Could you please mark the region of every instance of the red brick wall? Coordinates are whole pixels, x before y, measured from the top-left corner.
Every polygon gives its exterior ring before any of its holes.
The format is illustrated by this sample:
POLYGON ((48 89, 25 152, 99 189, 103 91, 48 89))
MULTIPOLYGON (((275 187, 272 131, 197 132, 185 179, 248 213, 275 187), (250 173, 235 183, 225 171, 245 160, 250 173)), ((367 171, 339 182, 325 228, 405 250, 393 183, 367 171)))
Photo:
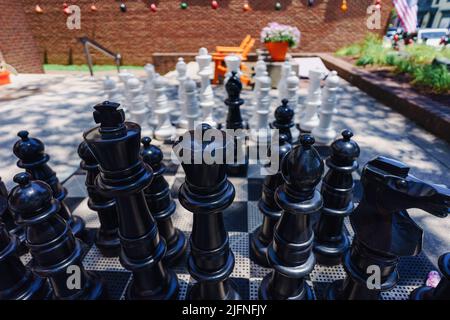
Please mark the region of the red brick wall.
MULTIPOLYGON (((302 31, 302 43, 296 51, 304 52, 325 51, 333 51, 342 46, 362 39, 368 31, 366 24, 366 9, 375 0, 348 0, 348 10, 345 14, 340 10, 341 0, 315 0, 314 7, 308 8, 306 0, 279 0, 284 8, 280 11, 274 11, 275 0, 247 0, 253 9, 250 13, 242 11, 244 0, 218 0, 220 7, 217 11, 211 9, 209 0, 186 0, 189 6, 187 10, 179 9, 180 0, 124 0, 128 9, 126 13, 120 12, 119 6, 122 1, 108 0, 77 0, 67 1, 68 5, 75 4, 81 6, 81 30, 69 30, 66 26, 66 17, 62 11, 62 1, 52 0, 39 0, 44 14, 34 13, 35 0, 22 0, 27 17, 41 53, 46 50, 49 63, 68 63, 70 50, 73 55, 73 63, 85 63, 82 48, 76 37, 86 36, 91 37, 108 48, 121 53, 125 64, 142 64, 150 62, 153 52, 196 52, 200 46, 205 46, 211 51, 215 45, 238 45, 247 32, 259 40, 259 32, 268 22, 275 21, 296 26, 302 31), (149 9, 150 2, 158 3, 158 13, 152 13, 149 9), (94 1, 99 11, 91 12, 90 6, 94 1)), ((385 26, 393 2, 384 0, 382 10, 382 26, 385 26)), ((111 60, 96 53, 93 60, 97 63, 112 63, 111 60)), ((261 46, 258 40, 256 47, 261 46)))
POLYGON ((13 66, 18 72, 29 73, 38 73, 43 72, 42 69, 41 55, 37 49, 35 41, 30 30, 22 4, 20 0, 0 0, 0 51, 7 63, 13 66))

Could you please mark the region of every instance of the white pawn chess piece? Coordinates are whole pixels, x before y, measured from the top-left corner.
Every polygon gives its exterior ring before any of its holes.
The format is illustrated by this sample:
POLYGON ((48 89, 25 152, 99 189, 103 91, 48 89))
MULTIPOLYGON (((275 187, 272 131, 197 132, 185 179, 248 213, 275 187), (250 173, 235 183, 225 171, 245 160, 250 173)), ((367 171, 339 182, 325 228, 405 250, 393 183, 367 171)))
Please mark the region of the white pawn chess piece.
POLYGON ((195 128, 195 121, 201 121, 201 111, 198 106, 197 95, 196 84, 194 80, 188 78, 184 83, 185 99, 186 113, 185 115, 188 122, 187 130, 191 130, 195 128))
POLYGON ((259 141, 260 144, 266 144, 270 136, 269 117, 271 102, 270 92, 271 88, 271 79, 268 75, 264 75, 259 78, 260 86, 258 91, 255 120, 256 124, 255 129, 251 131, 250 139, 255 142, 259 141))
POLYGON ((229 55, 224 58, 224 59, 227 69, 227 71, 225 75, 224 84, 226 84, 228 80, 231 76, 233 72, 237 72, 236 73, 239 77, 243 74, 240 70, 241 60, 240 56, 236 55, 229 55))
POLYGON ((322 77, 322 73, 318 70, 309 70, 309 78, 310 82, 308 90, 308 94, 305 103, 304 109, 300 117, 300 129, 303 131, 310 132, 319 124, 319 120, 317 112, 321 104, 321 93, 320 82, 322 77))
POLYGON ((122 95, 120 94, 115 81, 107 75, 103 81, 103 84, 104 92, 106 96, 106 99, 111 102, 122 103, 122 95))
POLYGON ((164 78, 157 73, 153 82, 155 98, 154 103, 154 112, 156 115, 158 120, 158 124, 154 131, 154 135, 155 139, 162 141, 169 141, 174 139, 176 134, 176 129, 172 125, 170 121, 170 114, 171 110, 168 105, 168 99, 166 95, 166 82, 164 78))
POLYGON ((281 68, 281 76, 279 82, 277 86, 278 92, 278 99, 281 103, 282 100, 287 98, 287 78, 289 77, 292 70, 292 66, 290 61, 286 60, 283 64, 281 68))
POLYGON ((156 73, 154 65, 150 64, 145 64, 144 69, 146 73, 146 79, 144 87, 144 90, 147 96, 147 101, 148 113, 147 120, 148 118, 148 123, 151 128, 155 128, 156 127, 158 123, 157 119, 154 114, 154 96, 153 83, 156 73))
MULTIPOLYGON (((290 75, 289 76, 286 80, 286 85, 287 91, 286 100, 287 98, 289 102, 288 104, 290 107, 294 112, 294 118, 295 120, 295 115, 299 112, 298 103, 298 93, 300 80, 299 79, 294 71, 291 71, 290 75)), ((296 126, 292 128, 291 129, 292 141, 297 141, 300 135, 300 133, 296 126)))
POLYGON ((129 92, 129 100, 128 111, 130 115, 130 120, 142 126, 145 124, 147 124, 148 110, 144 95, 142 93, 142 87, 139 79, 132 77, 127 81, 127 85, 129 92))
POLYGON ((331 72, 326 79, 322 97, 322 104, 320 108, 320 120, 319 125, 312 130, 312 134, 313 134, 317 143, 328 145, 334 140, 336 136, 336 132, 332 124, 332 118, 336 111, 337 92, 339 88, 339 79, 338 75, 336 71, 331 71, 331 72))
POLYGON ((178 85, 178 91, 177 89, 178 94, 177 105, 177 115, 179 112, 178 123, 179 127, 187 129, 188 127, 188 121, 186 117, 185 95, 184 84, 187 79, 187 66, 183 58, 179 57, 176 65, 176 69, 178 85))

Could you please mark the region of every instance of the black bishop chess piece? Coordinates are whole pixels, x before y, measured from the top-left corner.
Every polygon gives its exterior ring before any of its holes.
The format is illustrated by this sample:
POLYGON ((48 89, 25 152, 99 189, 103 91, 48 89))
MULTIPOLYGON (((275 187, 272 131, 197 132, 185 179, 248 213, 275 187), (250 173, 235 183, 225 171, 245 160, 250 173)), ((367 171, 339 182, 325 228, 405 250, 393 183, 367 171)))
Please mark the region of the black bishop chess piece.
POLYGON ((188 260, 188 268, 189 272, 196 282, 188 292, 187 298, 198 300, 238 300, 240 297, 233 282, 229 277, 233 270, 235 261, 233 252, 229 249, 229 236, 224 227, 223 212, 234 200, 235 192, 234 187, 227 178, 225 160, 225 148, 233 148, 231 139, 226 139, 225 133, 203 123, 201 127, 187 132, 174 144, 174 152, 181 157, 180 161, 186 175, 185 181, 179 191, 179 199, 182 206, 193 213, 193 225, 190 240, 190 254, 188 260), (215 157, 210 159, 205 158, 208 153, 215 157), (212 137, 205 138, 205 132, 212 137))
POLYGON ((154 299, 158 300, 173 299, 177 297, 179 289, 176 274, 165 266, 162 261, 166 251, 165 241, 159 235, 157 225, 148 208, 143 190, 150 185, 152 178, 152 170, 148 165, 144 164, 140 156, 140 146, 141 128, 137 123, 125 122, 124 110, 119 109, 119 104, 106 101, 94 107, 94 121, 100 125, 85 132, 83 136, 98 162, 100 167, 100 173, 96 180, 96 185, 102 194, 115 198, 119 221, 119 233, 121 244, 120 262, 125 268, 133 273, 133 279, 127 289, 126 298, 144 300, 154 299))
POLYGON ((259 289, 259 298, 265 300, 313 300, 314 296, 311 289, 306 282, 306 278, 315 266, 315 258, 312 250, 314 237, 311 222, 311 216, 319 212, 323 204, 321 193, 315 190, 324 172, 324 164, 319 154, 313 146, 315 139, 309 135, 303 135, 300 139, 300 144, 294 147, 284 158, 281 165, 281 170, 284 181, 283 185, 278 188, 275 195, 277 204, 284 211, 275 227, 273 241, 269 246, 267 252, 267 257, 270 265, 274 270, 263 279, 259 289))
POLYGON ((24 172, 16 175, 13 180, 18 184, 11 192, 9 199, 9 206, 15 217, 17 223, 24 226, 26 234, 26 244, 32 257, 32 272, 44 278, 48 278, 53 290, 53 298, 64 300, 95 300, 108 298, 107 289, 98 274, 85 270, 82 263, 83 252, 81 241, 75 237, 67 223, 58 213, 60 209, 60 202, 54 198, 50 186, 44 182, 37 180, 32 181, 30 174, 24 172))
POLYGON ((353 193, 354 184, 352 173, 358 169, 358 164, 357 159, 360 153, 360 149, 356 142, 350 139, 354 134, 349 130, 343 130, 342 137, 331 144, 331 156, 325 161, 329 169, 322 181, 321 192, 324 203, 315 234, 314 252, 316 257, 317 263, 330 266, 340 264, 343 254, 347 251, 350 245, 350 241, 343 228, 344 218, 351 215, 354 210, 353 193))
POLYGON ((165 240, 167 247, 167 251, 163 260, 169 264, 177 263, 186 251, 187 243, 185 235, 178 229, 173 226, 172 220, 171 216, 176 212, 176 205, 174 201, 171 197, 170 188, 168 183, 163 175, 166 168, 162 161, 164 156, 162 150, 151 143, 151 137, 145 137, 141 139, 142 145, 140 154, 144 162, 152 168, 153 172, 153 178, 150 185, 144 191, 145 196, 150 212, 157 222, 159 233, 165 240))
MULTIPOLYGON (((275 193, 277 188, 284 183, 280 167, 277 173, 265 177, 262 189, 262 196, 258 203, 258 207, 263 215, 263 221, 260 227, 257 228, 252 235, 251 244, 251 249, 252 259, 258 264, 265 267, 270 267, 269 263, 267 259, 267 249, 270 243, 273 239, 273 231, 276 224, 281 216, 282 211, 275 200, 275 193)), ((292 148, 291 144, 288 141, 288 137, 284 134, 280 134, 279 139, 278 150, 270 150, 278 153, 278 163, 281 163, 284 157, 292 148)))
POLYGON ((116 204, 114 198, 106 197, 100 193, 95 184, 95 180, 100 172, 98 163, 85 141, 80 143, 78 150, 78 154, 81 159, 80 168, 86 171, 86 177, 85 184, 89 197, 87 205, 92 211, 97 212, 100 224, 100 226, 96 233, 95 240, 95 245, 104 256, 111 257, 118 256, 120 252, 120 241, 118 231, 118 217, 116 209, 116 204))
POLYGON ((240 96, 242 89, 242 84, 239 77, 236 72, 232 72, 231 76, 228 80, 225 86, 228 98, 224 101, 228 108, 228 112, 226 122, 226 129, 234 130, 234 159, 233 163, 227 163, 227 172, 229 176, 245 176, 247 172, 248 168, 247 137, 244 131, 248 126, 243 120, 241 115, 240 106, 244 104, 244 100, 240 98, 240 96))
POLYGON ((350 217, 351 224, 355 234, 351 247, 344 256, 343 264, 348 276, 343 280, 336 281, 329 286, 325 293, 325 298, 331 300, 335 299, 344 300, 378 300, 381 292, 389 290, 395 287, 399 279, 397 265, 400 257, 415 256, 421 252, 422 246, 423 231, 410 217, 406 209, 419 208, 441 218, 447 216, 450 210, 450 189, 427 183, 409 174, 409 167, 403 163, 395 160, 380 156, 368 162, 362 171, 361 180, 364 191, 362 199, 358 206, 350 217), (380 275, 378 281, 374 281, 372 275, 380 275))
POLYGON ((447 252, 439 257, 438 261, 438 265, 442 275, 441 279, 436 287, 434 288, 427 286, 422 286, 414 290, 410 295, 410 300, 450 300, 450 252, 447 252))
POLYGON ((81 217, 73 215, 72 214, 64 201, 67 195, 67 191, 59 181, 55 173, 48 164, 50 158, 48 154, 45 153, 45 147, 42 141, 38 139, 29 137, 28 131, 20 131, 17 135, 21 138, 14 144, 13 151, 18 158, 17 166, 26 170, 31 175, 33 180, 40 180, 46 182, 52 189, 54 197, 60 202, 60 208, 59 215, 68 222, 73 234, 78 237, 82 237, 82 233, 85 227, 85 223, 81 217))
POLYGON ((288 142, 292 144, 294 143, 293 139, 291 130, 295 125, 293 121, 294 116, 294 112, 292 108, 288 105, 289 101, 287 99, 283 99, 281 105, 276 108, 274 115, 275 119, 272 123, 272 128, 279 130, 280 134, 285 134, 288 138, 288 142))

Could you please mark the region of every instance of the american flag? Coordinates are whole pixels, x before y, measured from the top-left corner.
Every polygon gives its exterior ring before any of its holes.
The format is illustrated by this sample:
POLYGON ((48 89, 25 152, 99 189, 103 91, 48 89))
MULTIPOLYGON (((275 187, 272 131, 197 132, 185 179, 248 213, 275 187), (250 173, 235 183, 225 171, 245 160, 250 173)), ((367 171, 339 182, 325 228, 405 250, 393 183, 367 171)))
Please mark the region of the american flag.
POLYGON ((409 33, 415 32, 417 28, 417 20, 418 4, 418 0, 393 0, 395 7, 401 22, 405 31, 409 33))

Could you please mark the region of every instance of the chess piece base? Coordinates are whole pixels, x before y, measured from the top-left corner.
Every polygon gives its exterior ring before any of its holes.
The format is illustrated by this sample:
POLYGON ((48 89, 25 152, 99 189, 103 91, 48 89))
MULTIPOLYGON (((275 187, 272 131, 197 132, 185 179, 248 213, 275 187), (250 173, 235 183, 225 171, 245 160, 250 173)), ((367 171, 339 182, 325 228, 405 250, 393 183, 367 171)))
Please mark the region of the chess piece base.
POLYGON ((273 295, 272 290, 270 289, 273 271, 265 276, 261 283, 259 290, 259 299, 262 300, 314 300, 314 295, 312 290, 310 286, 302 279, 294 279, 290 278, 291 286, 296 281, 298 281, 300 285, 298 291, 292 295, 290 293, 283 296, 277 296, 273 295))
POLYGON ((316 242, 314 245, 314 253, 318 264, 328 266, 332 266, 340 264, 343 256, 348 249, 350 245, 350 241, 346 235, 342 234, 341 241, 332 243, 320 243, 316 242))
POLYGON ((163 259, 163 261, 169 265, 172 265, 176 263, 186 252, 187 244, 186 238, 183 232, 182 233, 179 229, 175 229, 176 236, 174 236, 175 241, 167 242, 167 250, 165 255, 163 259))
POLYGON ((237 290, 236 284, 230 279, 226 279, 225 281, 219 282, 207 282, 195 283, 188 291, 187 296, 187 300, 240 300, 242 299, 237 290))
POLYGON ((98 230, 96 235, 95 244, 103 256, 108 257, 117 257, 120 253, 120 240, 118 234, 118 228, 109 232, 102 232, 98 230))
POLYGON ((268 263, 267 257, 267 253, 268 247, 270 243, 263 243, 260 238, 261 228, 262 227, 258 227, 258 229, 256 229, 252 235, 251 240, 251 250, 252 260, 258 264, 259 265, 268 268, 270 268, 269 261, 268 263))
POLYGON ((177 298, 179 290, 179 287, 176 274, 171 270, 167 268, 167 275, 166 282, 163 287, 156 291, 142 291, 138 289, 134 280, 131 281, 127 289, 126 294, 126 299, 129 300, 173 300, 177 298))

